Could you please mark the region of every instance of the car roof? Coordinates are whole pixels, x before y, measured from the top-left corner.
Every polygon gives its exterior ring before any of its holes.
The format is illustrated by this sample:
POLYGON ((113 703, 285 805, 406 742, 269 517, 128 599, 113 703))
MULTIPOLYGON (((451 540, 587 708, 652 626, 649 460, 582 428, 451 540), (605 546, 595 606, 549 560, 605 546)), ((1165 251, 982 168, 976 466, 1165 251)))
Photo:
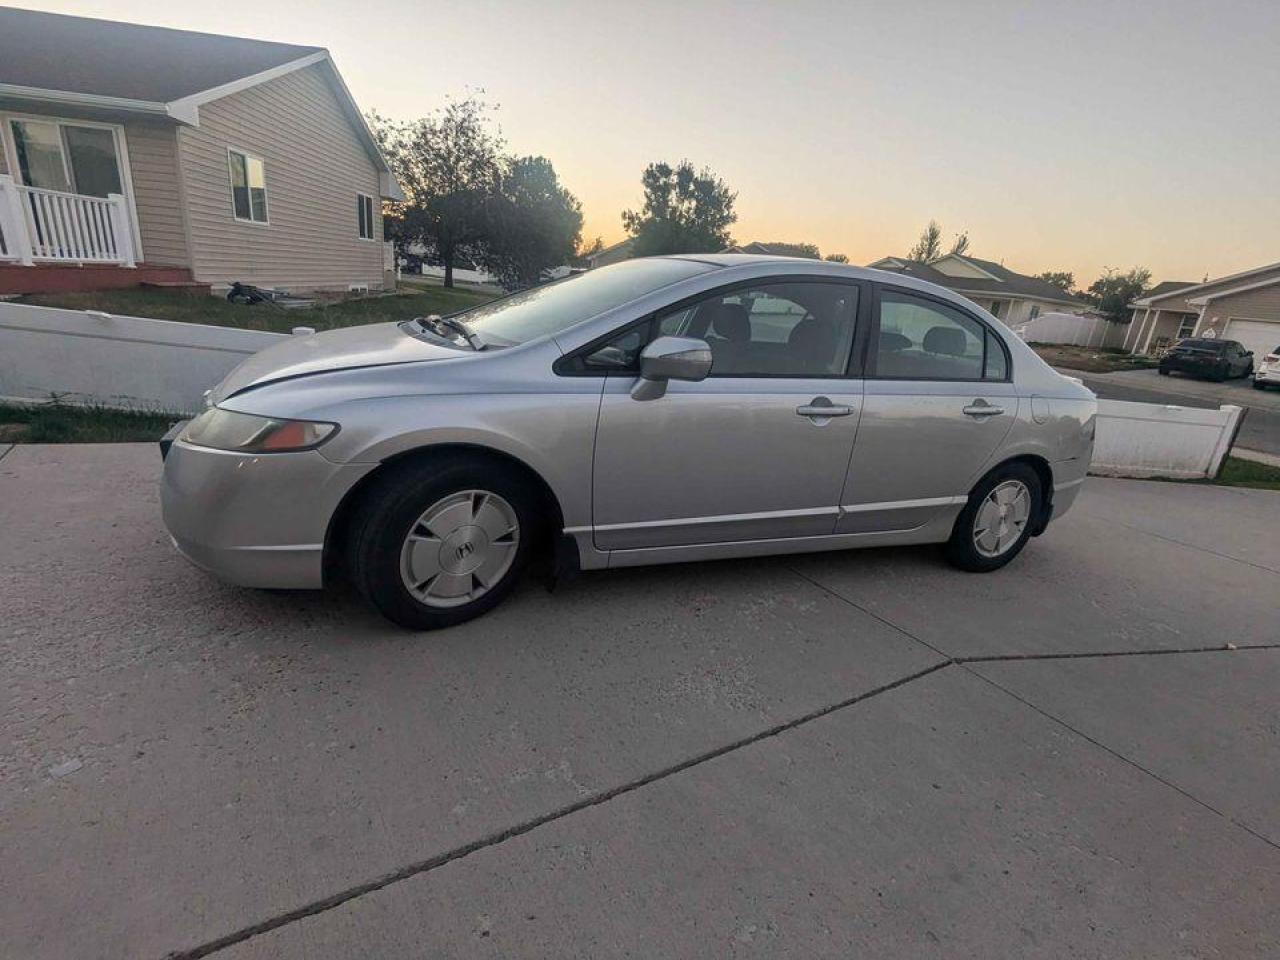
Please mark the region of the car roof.
POLYGON ((977 305, 962 295, 941 285, 905 274, 816 259, 762 254, 690 254, 667 255, 663 258, 688 260, 710 264, 725 268, 738 268, 775 266, 797 273, 826 275, 887 284, 906 289, 913 289, 939 299, 951 301, 972 309, 977 305))

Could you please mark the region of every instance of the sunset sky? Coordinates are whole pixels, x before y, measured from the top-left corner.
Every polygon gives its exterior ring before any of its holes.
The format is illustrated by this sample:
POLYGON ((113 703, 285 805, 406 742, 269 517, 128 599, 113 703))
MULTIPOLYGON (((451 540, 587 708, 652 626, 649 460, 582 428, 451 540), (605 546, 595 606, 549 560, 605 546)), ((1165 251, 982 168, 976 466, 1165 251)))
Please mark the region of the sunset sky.
POLYGON ((931 216, 951 235, 967 229, 973 253, 1026 273, 1064 268, 1085 286, 1106 267, 1148 266, 1156 279, 1196 280, 1280 261, 1280 1, 1058 2, 628 2, 561 0, 449 3, 378 0, 337 3, 294 0, 27 0, 17 6, 328 47, 362 108, 405 120, 428 113, 450 96, 480 87, 500 106, 499 119, 513 152, 546 155, 585 207, 587 237, 621 240, 620 210, 640 204, 639 172, 651 160, 686 158, 711 168, 738 192, 735 240, 809 241, 860 263, 906 251, 931 216))

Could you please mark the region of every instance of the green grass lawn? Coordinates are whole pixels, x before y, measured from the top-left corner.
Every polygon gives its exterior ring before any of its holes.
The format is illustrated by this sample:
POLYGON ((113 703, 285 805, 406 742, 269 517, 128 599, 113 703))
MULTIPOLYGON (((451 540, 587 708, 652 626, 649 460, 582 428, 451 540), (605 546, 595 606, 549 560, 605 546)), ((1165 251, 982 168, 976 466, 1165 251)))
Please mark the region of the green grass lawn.
POLYGON ((322 330, 387 321, 398 321, 422 315, 452 313, 493 299, 493 295, 470 290, 416 286, 410 291, 387 296, 355 298, 320 304, 312 308, 287 310, 267 304, 247 305, 231 304, 221 297, 193 295, 174 291, 139 288, 94 292, 25 295, 18 302, 31 305, 102 311, 113 314, 286 333, 300 325, 322 330))
POLYGON ((1240 486, 1264 489, 1280 490, 1280 467, 1249 460, 1232 457, 1228 457, 1216 482, 1223 485, 1240 486))
POLYGON ((150 441, 158 440, 180 416, 161 412, 117 410, 103 407, 75 406, 57 403, 34 405, 0 404, 0 443, 84 443, 150 441))

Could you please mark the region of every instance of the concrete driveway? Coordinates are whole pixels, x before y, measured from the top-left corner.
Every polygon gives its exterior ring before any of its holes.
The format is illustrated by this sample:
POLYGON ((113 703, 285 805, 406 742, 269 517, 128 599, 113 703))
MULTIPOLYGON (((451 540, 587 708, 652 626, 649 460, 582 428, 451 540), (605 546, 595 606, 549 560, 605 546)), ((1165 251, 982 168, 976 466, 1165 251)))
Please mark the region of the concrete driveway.
POLYGON ((16 447, 0 460, 0 678, 0 927, 4 956, 34 958, 665 957, 1273 957, 1280 954, 1280 575, 1280 493, 1092 479, 1077 508, 1005 571, 988 577, 956 573, 923 548, 585 574, 554 596, 531 582, 495 614, 451 631, 420 637, 393 629, 346 596, 255 592, 219 586, 172 554, 157 519, 153 446, 16 447))

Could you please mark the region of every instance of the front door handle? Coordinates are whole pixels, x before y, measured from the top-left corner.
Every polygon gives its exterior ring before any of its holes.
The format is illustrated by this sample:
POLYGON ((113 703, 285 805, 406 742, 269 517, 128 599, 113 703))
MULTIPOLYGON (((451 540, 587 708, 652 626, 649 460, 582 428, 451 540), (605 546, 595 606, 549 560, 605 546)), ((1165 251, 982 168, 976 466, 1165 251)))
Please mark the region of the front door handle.
POLYGON ((847 416, 851 415, 853 411, 851 407, 846 405, 835 405, 825 396, 814 397, 809 403, 796 408, 797 415, 811 418, 815 420, 825 420, 829 418, 847 416))
POLYGON ((1003 408, 989 403, 983 399, 976 399, 969 405, 964 407, 962 411, 965 415, 980 419, 999 415, 1005 413, 1003 408))

